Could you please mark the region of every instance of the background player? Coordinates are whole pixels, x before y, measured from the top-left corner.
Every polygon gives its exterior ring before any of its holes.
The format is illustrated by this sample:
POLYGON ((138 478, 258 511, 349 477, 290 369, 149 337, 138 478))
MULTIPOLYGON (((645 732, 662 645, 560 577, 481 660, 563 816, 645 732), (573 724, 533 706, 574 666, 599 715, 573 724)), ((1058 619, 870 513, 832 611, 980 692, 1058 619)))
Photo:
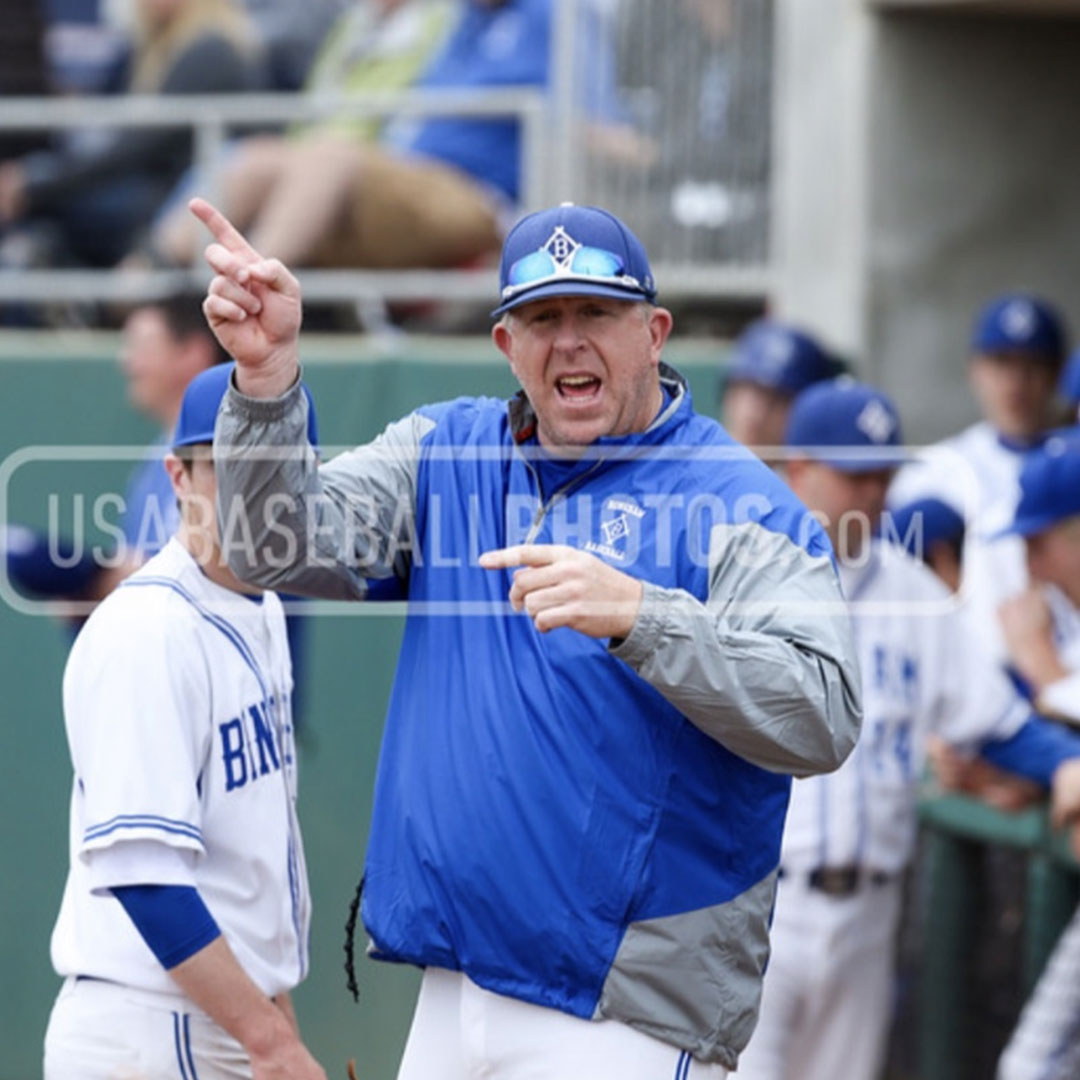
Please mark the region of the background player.
POLYGON ((901 445, 899 417, 891 401, 877 390, 844 378, 814 385, 796 400, 788 424, 788 482, 810 511, 821 516, 837 552, 841 580, 850 608, 863 681, 865 716, 863 732, 851 758, 836 772, 795 782, 784 832, 771 961, 765 979, 760 1023, 738 1068, 740 1080, 875 1080, 880 1071, 892 1009, 894 943, 900 915, 902 874, 913 852, 916 832, 915 798, 928 736, 935 729, 960 746, 980 745, 998 763, 1045 782, 1080 768, 1080 739, 1034 718, 1002 672, 971 650, 949 594, 929 569, 896 546, 874 540, 901 445))
MULTIPOLYGON (((1020 475, 1021 495, 1009 533, 1022 537, 1033 587, 1004 604, 1001 613, 1009 656, 1032 689, 1039 710, 1080 725, 1080 430, 1073 429, 1068 437, 1051 437, 1045 448, 1031 454, 1020 475)), ((1070 1080, 1080 1074, 1080 910, 1061 937, 1001 1059, 998 1072, 999 1080, 1070 1080)), ((1080 782, 1055 793, 1054 816, 1059 824, 1075 817, 1080 805, 1080 782)), ((1075 830, 1072 847, 1080 856, 1075 830)))
POLYGON ((983 419, 934 447, 924 457, 901 470, 890 493, 890 503, 900 504, 928 495, 943 498, 962 513, 966 522, 963 584, 964 600, 971 607, 973 628, 996 659, 1003 659, 1003 643, 997 628, 996 609, 1004 599, 1024 589, 1027 580, 1021 543, 1015 537, 990 540, 1011 521, 1016 502, 1016 484, 1024 452, 1038 445, 1057 422, 1055 392, 1067 348, 1065 328, 1059 315, 1048 302, 1028 294, 1010 293, 987 303, 974 322, 968 371, 970 384, 983 419))
POLYGON ((16 587, 31 595, 95 602, 103 598, 145 560, 157 552, 174 533, 178 524, 176 501, 163 459, 171 440, 185 390, 193 377, 228 358, 207 328, 196 296, 180 293, 132 308, 124 318, 120 361, 130 405, 160 426, 161 434, 147 450, 145 458, 133 469, 124 493, 123 512, 119 522, 127 549, 103 566, 88 552, 79 560, 63 549, 58 560, 46 535, 21 527, 11 527, 0 538, 0 549, 5 554, 8 577, 16 587))
POLYGON ((216 526, 214 466, 209 446, 215 417, 232 365, 210 369, 188 386, 166 467, 181 510, 177 536, 95 609, 72 648, 64 678, 64 713, 73 766, 69 876, 52 942, 53 965, 65 979, 50 1019, 45 1041, 45 1080, 104 1080, 121 1076, 324 1080, 324 1073, 300 1041, 288 992, 307 974, 309 901, 303 853, 295 811, 296 769, 290 708, 291 675, 283 615, 278 597, 243 586, 223 564, 216 526))
POLYGON ((763 450, 783 445, 788 415, 793 399, 803 390, 814 383, 838 374, 837 364, 811 335, 791 325, 773 319, 762 319, 750 324, 736 341, 722 384, 721 419, 730 435, 745 445, 763 450))

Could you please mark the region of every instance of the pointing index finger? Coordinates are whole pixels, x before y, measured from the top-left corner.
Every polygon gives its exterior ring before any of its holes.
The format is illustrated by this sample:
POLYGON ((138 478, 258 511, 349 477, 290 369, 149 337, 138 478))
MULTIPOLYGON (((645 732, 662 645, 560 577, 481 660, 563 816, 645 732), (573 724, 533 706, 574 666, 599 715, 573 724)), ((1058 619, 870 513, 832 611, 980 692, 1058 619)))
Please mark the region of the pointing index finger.
POLYGON ((555 545, 532 544, 521 544, 482 553, 479 557, 479 565, 486 569, 503 569, 522 566, 537 567, 552 564, 558 556, 558 549, 555 545))
POLYGON ((218 242, 230 251, 245 254, 258 259, 258 254, 225 215, 206 200, 197 197, 190 200, 189 209, 210 231, 218 242))

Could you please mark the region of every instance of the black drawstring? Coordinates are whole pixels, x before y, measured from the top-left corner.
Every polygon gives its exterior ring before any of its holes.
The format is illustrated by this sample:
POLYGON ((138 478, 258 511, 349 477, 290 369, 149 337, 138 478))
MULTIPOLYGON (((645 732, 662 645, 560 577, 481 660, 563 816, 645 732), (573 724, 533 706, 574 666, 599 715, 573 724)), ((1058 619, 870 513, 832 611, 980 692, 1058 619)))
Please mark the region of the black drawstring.
POLYGON ((346 937, 344 946, 345 958, 344 966, 347 977, 347 989, 352 994, 354 1001, 359 1002, 359 993, 355 970, 355 934, 362 894, 366 877, 362 875, 355 890, 353 897, 350 903, 345 928, 346 937))

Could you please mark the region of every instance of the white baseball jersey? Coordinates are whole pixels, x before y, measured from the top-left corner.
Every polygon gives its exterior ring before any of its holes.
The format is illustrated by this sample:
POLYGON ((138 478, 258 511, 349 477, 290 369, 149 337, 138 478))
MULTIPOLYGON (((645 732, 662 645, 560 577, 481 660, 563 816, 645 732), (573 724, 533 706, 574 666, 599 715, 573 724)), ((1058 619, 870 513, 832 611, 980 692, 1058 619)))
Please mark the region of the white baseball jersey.
POLYGON ((70 819, 70 870, 52 942, 52 960, 59 974, 91 976, 147 990, 175 994, 176 988, 109 889, 122 884, 191 885, 197 889, 243 968, 268 996, 293 988, 305 975, 308 963, 309 894, 302 845, 295 812, 296 766, 290 706, 291 673, 282 606, 274 593, 248 598, 212 583, 175 539, 96 608, 72 647, 63 682, 65 722, 74 771, 70 819))
POLYGON ((1002 601, 1024 589, 1028 582, 1023 542, 1015 535, 994 540, 992 535, 1011 524, 1019 497, 1019 476, 1024 453, 1004 444, 989 423, 980 422, 928 449, 919 460, 901 468, 890 489, 890 504, 900 505, 921 497, 938 496, 963 515, 967 526, 964 545, 962 594, 971 614, 972 626, 994 658, 1004 660, 1005 648, 995 611, 1002 601))
POLYGON ((860 866, 888 873, 900 873, 912 855, 915 838, 917 784, 924 765, 927 735, 937 732, 954 745, 972 746, 986 737, 1008 738, 1016 732, 1031 712, 1003 673, 973 639, 968 619, 933 573, 893 544, 875 543, 862 566, 840 565, 841 581, 850 606, 863 683, 864 725, 854 752, 836 773, 795 780, 783 839, 781 862, 785 870, 807 871, 820 867, 860 866))
POLYGON ((871 1080, 880 1074, 889 1023, 895 935, 901 908, 900 874, 912 856, 916 834, 916 799, 928 735, 938 732, 954 744, 970 745, 988 736, 1010 737, 1030 714, 1003 672, 984 654, 953 598, 929 569, 892 544, 874 543, 858 565, 840 564, 841 581, 850 607, 863 684, 864 721, 857 747, 836 773, 795 780, 780 853, 782 869, 772 930, 772 957, 766 974, 758 1026, 740 1063, 737 1075, 746 1080, 871 1080), (863 872, 852 894, 838 897, 810 887, 811 871, 856 867, 863 872))

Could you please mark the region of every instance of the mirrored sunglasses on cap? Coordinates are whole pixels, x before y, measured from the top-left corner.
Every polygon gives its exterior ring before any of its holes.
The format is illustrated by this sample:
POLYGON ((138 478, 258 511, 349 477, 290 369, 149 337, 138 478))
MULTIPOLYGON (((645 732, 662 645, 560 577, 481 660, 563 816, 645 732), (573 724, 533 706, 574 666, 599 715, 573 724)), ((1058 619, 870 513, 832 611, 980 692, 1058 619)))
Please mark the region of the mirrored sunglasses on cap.
POLYGON ((600 248, 578 245, 563 259, 558 261, 544 246, 512 263, 507 276, 507 284, 502 290, 502 299, 506 301, 527 290, 552 282, 569 279, 581 279, 637 291, 643 294, 647 291, 637 278, 627 273, 624 260, 620 255, 600 248))

